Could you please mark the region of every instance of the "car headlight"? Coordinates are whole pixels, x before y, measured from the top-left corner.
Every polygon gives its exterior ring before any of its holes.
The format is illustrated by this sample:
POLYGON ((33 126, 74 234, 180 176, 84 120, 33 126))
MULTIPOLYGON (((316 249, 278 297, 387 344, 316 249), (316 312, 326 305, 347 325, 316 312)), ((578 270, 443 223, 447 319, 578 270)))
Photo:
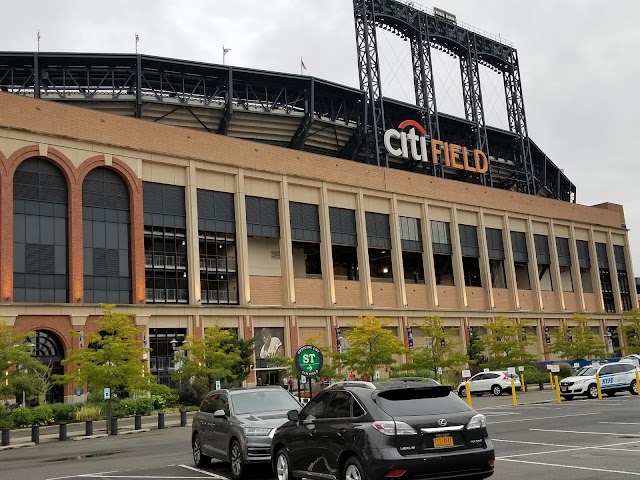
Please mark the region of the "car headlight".
POLYGON ((271 432, 271 428, 247 427, 244 428, 244 429, 246 436, 269 436, 271 432))
POLYGON ((582 384, 590 380, 588 379, 580 379, 582 380, 578 380, 573 383, 575 384, 582 384))
POLYGON ((486 417, 482 414, 477 414, 473 417, 472 417, 467 426, 468 431, 470 429, 485 428, 486 426, 486 417))

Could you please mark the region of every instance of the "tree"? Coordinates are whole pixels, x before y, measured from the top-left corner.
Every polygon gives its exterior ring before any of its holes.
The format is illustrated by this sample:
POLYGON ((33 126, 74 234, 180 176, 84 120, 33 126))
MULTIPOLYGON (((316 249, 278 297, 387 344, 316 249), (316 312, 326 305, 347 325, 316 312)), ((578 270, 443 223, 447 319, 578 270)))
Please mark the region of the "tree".
POLYGON ((509 318, 502 316, 498 316, 486 325, 487 333, 481 337, 481 342, 483 349, 487 355, 487 366, 490 368, 502 368, 530 363, 536 360, 536 356, 526 351, 526 348, 533 343, 533 338, 526 331, 527 323, 523 321, 519 322, 515 319, 509 318))
POLYGON ((475 365, 485 363, 487 359, 483 354, 483 350, 482 339, 478 333, 478 329, 472 328, 470 332, 469 343, 467 350, 467 355, 470 359, 470 363, 475 364, 475 365))
POLYGON ((624 339, 625 349, 625 355, 634 354, 640 354, 640 310, 636 309, 633 309, 626 312, 624 312, 622 317, 623 321, 621 329, 621 333, 624 339))
POLYGON ((385 327, 390 326, 390 320, 380 319, 374 316, 360 316, 356 321, 352 323, 344 335, 348 342, 349 346, 347 350, 337 356, 346 368, 357 373, 373 378, 377 369, 384 369, 388 373, 395 362, 394 355, 400 355, 407 352, 401 341, 392 331, 385 327))
POLYGON ((246 360, 243 356, 242 350, 247 346, 234 340, 235 336, 227 329, 217 326, 206 328, 204 338, 187 337, 185 343, 175 356, 180 366, 174 372, 173 377, 180 381, 189 381, 193 380, 205 383, 210 390, 214 388, 216 380, 231 382, 237 380, 243 380, 247 377, 246 360))
MULTIPOLYGON (((104 314, 95 322, 96 330, 89 338, 87 347, 71 350, 67 358, 62 361, 62 365, 72 367, 66 374, 54 376, 54 380, 62 384, 87 385, 88 391, 98 391, 108 387, 115 393, 122 395, 148 391, 156 379, 148 371, 146 364, 142 361, 143 353, 148 350, 143 347, 142 342, 143 328, 135 325, 134 314, 115 311, 115 305, 100 304, 104 314)), ((81 333, 72 331, 72 336, 79 337, 81 333)))
POLYGON ((22 395, 23 390, 28 395, 38 394, 42 388, 41 376, 47 375, 48 368, 32 356, 32 347, 28 339, 34 335, 30 333, 21 333, 14 327, 8 326, 4 319, 0 319, 0 398, 5 399, 12 396, 17 398, 22 395))
POLYGON ((588 325, 589 317, 585 315, 575 314, 572 317, 575 326, 569 327, 564 320, 561 321, 557 331, 551 333, 552 342, 546 349, 548 353, 552 353, 564 358, 572 360, 582 360, 591 357, 601 357, 605 356, 605 350, 604 343, 593 332, 588 325))
POLYGON ((252 361, 252 357, 254 353, 255 345, 255 340, 252 338, 244 340, 237 335, 231 334, 227 339, 223 339, 222 344, 222 350, 226 353, 231 354, 236 353, 240 356, 240 361, 232 365, 231 370, 232 374, 229 376, 223 379, 229 383, 245 381, 253 365, 252 361))
POLYGON ((418 370, 426 370, 436 375, 441 379, 445 371, 459 367, 467 364, 471 361, 466 354, 460 352, 459 346, 461 342, 454 341, 451 334, 445 329, 442 320, 438 315, 431 317, 426 317, 422 323, 416 325, 425 338, 426 344, 422 347, 413 350, 412 355, 412 362, 405 365, 407 369, 418 370), (442 374, 437 373, 440 367, 443 372, 442 374))

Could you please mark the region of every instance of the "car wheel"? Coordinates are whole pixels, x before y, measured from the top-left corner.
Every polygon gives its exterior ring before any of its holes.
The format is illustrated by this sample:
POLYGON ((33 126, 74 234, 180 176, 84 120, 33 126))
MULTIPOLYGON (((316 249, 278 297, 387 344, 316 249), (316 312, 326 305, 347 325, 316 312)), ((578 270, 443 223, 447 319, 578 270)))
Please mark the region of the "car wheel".
POLYGON ((366 480, 365 474, 361 464, 356 457, 350 457, 345 464, 342 479, 345 480, 366 480))
POLYGON ((563 395, 563 398, 566 400, 572 400, 574 397, 574 395, 563 395))
POLYGON ((598 390, 596 384, 592 384, 588 387, 587 394, 588 398, 593 399, 597 398, 598 396, 598 390))
POLYGON ((633 380, 630 386, 630 392, 635 395, 638 395, 638 386, 636 380, 633 380))
POLYGON ((491 392, 494 396, 498 396, 502 395, 503 391, 503 390, 499 385, 495 385, 491 387, 491 392))
POLYGON ((278 480, 293 480, 290 467, 289 458, 285 448, 281 448, 278 452, 276 456, 276 474, 278 480))
POLYGON ((458 391, 458 395, 461 397, 466 397, 466 387, 460 387, 458 391))
POLYGON ((245 474, 247 469, 247 465, 243 461, 242 449, 239 442, 235 440, 230 444, 229 455, 229 459, 231 468, 231 472, 232 476, 235 480, 239 480, 243 478, 245 474))
POLYGON ((200 438, 197 432, 193 437, 192 442, 193 457, 195 466, 199 468, 207 467, 210 463, 211 457, 207 456, 202 453, 202 446, 200 438))

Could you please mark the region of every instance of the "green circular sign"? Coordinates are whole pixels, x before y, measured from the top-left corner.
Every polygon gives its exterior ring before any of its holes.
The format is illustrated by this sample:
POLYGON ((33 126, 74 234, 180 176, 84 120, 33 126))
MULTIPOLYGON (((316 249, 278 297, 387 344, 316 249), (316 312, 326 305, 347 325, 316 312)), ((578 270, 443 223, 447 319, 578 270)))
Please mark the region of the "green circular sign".
POLYGON ((312 345, 304 345, 299 348, 296 353, 294 359, 295 366, 302 376, 314 376, 323 368, 323 354, 318 348, 312 345))

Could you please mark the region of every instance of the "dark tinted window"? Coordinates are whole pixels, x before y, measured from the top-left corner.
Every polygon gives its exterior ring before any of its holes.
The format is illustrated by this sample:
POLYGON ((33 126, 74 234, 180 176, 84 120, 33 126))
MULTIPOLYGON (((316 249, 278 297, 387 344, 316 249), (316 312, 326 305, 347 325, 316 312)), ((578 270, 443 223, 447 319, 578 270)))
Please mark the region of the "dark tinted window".
POLYGON ((347 392, 339 391, 332 394, 326 412, 326 418, 347 418, 351 416, 351 408, 352 396, 347 392))
POLYGON ((214 413, 217 404, 219 395, 218 394, 215 394, 208 396, 203 402, 200 409, 202 412, 209 413, 214 413))
POLYGON ((329 399, 330 394, 327 393, 319 395, 309 402, 303 411, 303 417, 311 419, 318 419, 325 418, 325 412, 329 399))
POLYGON ((602 368, 599 373, 600 376, 605 375, 612 374, 613 372, 612 366, 607 365, 607 366, 602 367, 602 368))
POLYGON ((624 373, 635 370, 633 365, 625 364, 617 364, 612 366, 615 368, 614 372, 619 373, 624 373))
POLYGON ((352 415, 355 419, 356 418, 360 417, 366 414, 366 413, 363 407, 354 399, 353 403, 352 404, 352 415))
POLYGON ((376 402, 385 412, 394 417, 411 416, 420 416, 462 412, 472 410, 465 402, 456 395, 452 393, 450 387, 444 386, 437 387, 433 387, 414 389, 400 389, 381 392, 376 399, 376 402))

